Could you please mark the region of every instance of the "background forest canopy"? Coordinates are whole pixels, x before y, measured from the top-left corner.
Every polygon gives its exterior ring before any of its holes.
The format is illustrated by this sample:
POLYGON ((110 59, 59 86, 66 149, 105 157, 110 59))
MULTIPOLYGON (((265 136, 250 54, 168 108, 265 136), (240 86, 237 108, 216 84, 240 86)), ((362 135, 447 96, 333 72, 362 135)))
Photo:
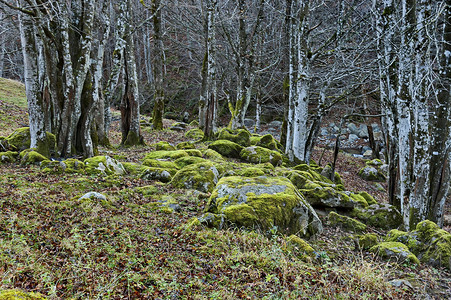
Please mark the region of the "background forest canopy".
POLYGON ((26 83, 32 146, 43 154, 65 157, 80 155, 87 157, 96 155, 98 145, 109 146, 108 135, 112 117, 110 107, 121 109, 122 144, 127 146, 144 144, 140 131, 140 113, 152 112, 151 120, 155 130, 163 129, 162 120, 165 112, 180 116, 189 111, 207 137, 212 138, 219 127, 226 125, 232 129, 244 128, 245 117, 254 117, 256 130, 263 123, 275 118, 285 122, 280 136, 284 151, 291 162, 309 161, 322 123, 332 110, 343 117, 375 115, 380 117, 385 139, 385 158, 389 165, 389 201, 400 209, 408 228, 427 218, 441 224, 443 217, 443 208, 449 191, 451 146, 450 129, 450 1, 412 0, 339 1, 265 0, 187 0, 183 1, 151 0, 104 1, 98 0, 58 1, 25 0, 15 1, 0 0, 0 76, 17 79, 26 83), (56 134, 56 153, 50 153, 46 132, 56 134))

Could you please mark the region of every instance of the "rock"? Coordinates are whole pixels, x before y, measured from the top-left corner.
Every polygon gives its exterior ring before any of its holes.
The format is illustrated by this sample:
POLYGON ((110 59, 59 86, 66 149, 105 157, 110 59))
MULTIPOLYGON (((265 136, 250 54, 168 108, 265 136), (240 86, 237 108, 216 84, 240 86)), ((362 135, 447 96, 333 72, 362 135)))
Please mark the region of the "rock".
POLYGON ((374 167, 369 165, 368 165, 364 167, 357 173, 363 179, 367 181, 377 181, 381 182, 386 181, 386 177, 374 167))
MULTIPOLYGON (((179 169, 179 166, 174 162, 166 160, 156 159, 145 159, 142 163, 142 165, 149 167, 159 168, 170 169, 179 169)), ((190 156, 185 156, 185 157, 189 157, 190 156)), ((180 157, 183 158, 185 158, 184 157, 180 157)))
POLYGON ((9 151, 5 152, 0 152, 0 163, 10 163, 14 162, 19 154, 20 153, 12 151, 9 151))
POLYGON ((350 133, 356 136, 359 132, 359 130, 357 126, 353 123, 348 123, 347 125, 347 129, 348 129, 350 133))
POLYGON ((409 250, 407 246, 401 243, 397 242, 382 242, 370 248, 370 252, 376 253, 380 256, 384 258, 394 258, 402 262, 407 261, 411 263, 420 264, 420 262, 416 256, 411 252, 409 250))
POLYGON ((291 244, 293 249, 291 250, 295 250, 300 253, 309 255, 309 256, 313 255, 315 251, 306 241, 295 235, 291 235, 286 239, 289 244, 291 244))
POLYGON ((362 209, 355 208, 351 215, 363 221, 368 225, 380 228, 386 230, 388 230, 400 227, 403 223, 402 215, 400 213, 397 208, 392 205, 388 204, 373 204, 366 208, 362 209))
POLYGON ((243 149, 244 148, 240 145, 231 141, 227 140, 217 140, 209 145, 208 148, 213 150, 226 157, 236 158, 240 158, 240 154, 243 149))
POLYGON ((369 137, 368 128, 366 125, 362 124, 360 126, 357 134, 359 138, 367 138, 369 137))
POLYGON ((174 161, 175 165, 180 169, 192 164, 201 163, 207 162, 208 161, 200 157, 192 156, 188 156, 186 157, 182 157, 174 161))
POLYGON ((202 157, 202 152, 200 150, 196 149, 186 149, 184 150, 189 156, 202 157))
MULTIPOLYGON (((31 142, 30 127, 24 127, 16 130, 5 139, 6 143, 6 148, 13 151, 21 151, 30 148, 31 142)), ((46 143, 39 148, 34 150, 39 153, 45 156, 49 156, 56 152, 56 139, 55 135, 49 132, 46 132, 46 143)))
POLYGON ((141 173, 140 178, 144 179, 145 180, 157 180, 166 183, 166 182, 170 182, 172 180, 172 176, 178 171, 174 169, 166 169, 160 168, 148 167, 141 173))
POLYGON ((373 129, 373 132, 381 132, 381 128, 379 124, 375 123, 371 124, 371 125, 373 129))
POLYGON ((220 140, 227 140, 238 144, 243 147, 247 147, 250 146, 250 138, 251 134, 247 130, 243 129, 232 130, 228 128, 222 128, 217 134, 217 139, 220 140))
POLYGON ((185 111, 183 115, 183 119, 181 120, 185 123, 188 123, 190 115, 189 112, 185 111))
POLYGON ((270 150, 262 147, 256 146, 252 146, 243 149, 240 153, 240 157, 244 160, 251 163, 256 163, 256 164, 269 162, 275 166, 281 165, 282 161, 282 157, 279 152, 270 150))
POLYGON ((30 164, 32 164, 48 160, 48 158, 37 152, 32 149, 26 149, 28 150, 24 150, 19 154, 21 158, 21 164, 25 165, 30 164))
POLYGON ((351 143, 353 143, 359 140, 359 137, 355 134, 350 134, 348 138, 348 142, 351 143))
POLYGON ((282 126, 282 122, 280 121, 273 121, 269 123, 268 122, 268 127, 270 127, 280 129, 282 126))
POLYGON ((431 221, 428 220, 418 223, 415 230, 409 232, 405 232, 397 230, 391 230, 387 235, 385 239, 389 242, 397 242, 402 243, 423 262, 436 267, 445 267, 451 270, 451 234, 445 230, 441 229, 434 223, 431 221))
POLYGON ((276 150, 277 151, 282 148, 282 145, 277 141, 274 138, 271 134, 267 134, 260 137, 255 145, 258 146, 272 150, 276 150))
POLYGON ((237 175, 243 177, 254 177, 265 176, 266 174, 264 171, 256 167, 247 167, 249 168, 244 168, 240 170, 237 170, 235 175, 237 175))
POLYGON ((199 122, 196 120, 194 120, 190 122, 189 125, 189 126, 198 127, 199 126, 199 122))
POLYGON ((185 150, 181 150, 167 151, 162 150, 158 151, 153 151, 145 155, 144 161, 150 159, 160 159, 158 160, 170 159, 174 160, 179 158, 182 157, 189 156, 189 155, 185 150))
POLYGON ((352 218, 346 216, 340 215, 332 211, 332 212, 329 213, 328 217, 329 225, 334 226, 339 226, 346 230, 348 230, 356 232, 361 232, 365 230, 366 230, 367 226, 359 221, 356 220, 352 218))
POLYGON ((110 175, 115 174, 122 175, 126 173, 125 169, 122 164, 117 161, 117 160, 112 158, 108 156, 94 156, 96 157, 89 158, 84 161, 86 173, 91 175, 93 174, 97 174, 110 175))
POLYGON ((159 201, 157 202, 160 204, 160 208, 163 208, 162 211, 169 213, 179 212, 181 210, 181 206, 178 203, 174 197, 167 195, 163 195, 159 201))
POLYGON ((411 283, 407 280, 401 279, 392 279, 394 280, 390 280, 388 283, 394 287, 400 288, 404 288, 406 287, 412 289, 413 289, 413 287, 411 283))
POLYGON ((311 205, 315 207, 325 207, 334 208, 351 209, 355 207, 363 206, 367 205, 366 201, 362 203, 358 202, 364 198, 354 198, 349 196, 353 193, 348 192, 338 191, 332 186, 323 186, 318 182, 307 181, 302 190, 300 190, 306 198, 311 205))
POLYGON ((40 165, 42 172, 47 173, 56 174, 69 173, 69 174, 73 173, 84 174, 85 172, 85 165, 82 161, 75 159, 68 159, 63 161, 51 160, 53 161, 48 160, 42 161, 40 165))
POLYGON ((178 144, 177 143, 176 149, 181 150, 191 149, 195 149, 194 143, 190 142, 182 142, 178 144))
POLYGON ((383 141, 383 135, 381 131, 377 131, 379 132, 373 132, 373 137, 375 141, 383 141))
POLYGON ((157 151, 172 151, 176 149, 173 145, 168 142, 164 141, 161 141, 155 144, 155 146, 157 151))
POLYGON ((193 128, 185 133, 185 137, 195 140, 200 140, 204 138, 204 133, 201 129, 197 128, 193 128))
POLYGON ((363 154, 363 158, 368 159, 372 158, 373 155, 373 151, 371 150, 366 150, 363 154))
POLYGON ((369 234, 364 234, 366 235, 359 236, 358 243, 359 248, 362 249, 366 250, 378 244, 379 240, 378 235, 371 233, 367 233, 369 234))
POLYGON ((17 300, 21 299, 28 300, 45 300, 48 298, 45 298, 42 294, 38 293, 30 292, 26 292, 16 289, 10 289, 6 290, 0 291, 0 299, 5 300, 17 300))
POLYGON ((323 136, 328 136, 329 134, 328 130, 326 129, 328 128, 321 128, 320 135, 323 136))
POLYGON ((224 159, 221 154, 216 151, 212 149, 206 149, 203 153, 203 157, 206 159, 214 161, 224 161, 224 159))
POLYGON ((244 120, 244 126, 249 129, 252 129, 255 125, 256 124, 255 120, 247 118, 245 119, 244 120))
POLYGON ((131 174, 137 176, 141 175, 144 171, 150 168, 150 167, 143 165, 135 163, 127 162, 123 162, 121 163, 128 174, 131 174))
POLYGON ((192 164, 185 167, 176 173, 171 182, 172 185, 179 188, 191 189, 195 189, 202 192, 212 192, 215 186, 219 179, 220 175, 220 171, 224 171, 220 167, 210 162, 206 162, 202 163, 192 164))
MULTIPOLYGON (((332 168, 330 164, 329 164, 325 166, 321 172, 321 176, 323 176, 328 179, 330 179, 331 178, 332 168)), ((335 171, 334 178, 334 183, 339 184, 343 184, 342 179, 341 181, 341 176, 336 172, 335 171)))
POLYGON ((216 219, 222 218, 226 221, 220 223, 216 222, 217 225, 223 226, 229 223, 244 227, 253 229, 258 228, 264 231, 277 227, 280 232, 288 234, 298 234, 303 237, 308 237, 313 235, 322 231, 322 226, 321 222, 313 209, 297 191, 290 181, 285 178, 277 177, 263 177, 247 178, 233 176, 222 178, 218 183, 209 200, 207 207, 207 211, 217 216, 216 219))
POLYGON ((103 200, 107 200, 106 196, 100 193, 96 192, 88 192, 79 198, 78 200, 87 199, 94 199, 103 200))

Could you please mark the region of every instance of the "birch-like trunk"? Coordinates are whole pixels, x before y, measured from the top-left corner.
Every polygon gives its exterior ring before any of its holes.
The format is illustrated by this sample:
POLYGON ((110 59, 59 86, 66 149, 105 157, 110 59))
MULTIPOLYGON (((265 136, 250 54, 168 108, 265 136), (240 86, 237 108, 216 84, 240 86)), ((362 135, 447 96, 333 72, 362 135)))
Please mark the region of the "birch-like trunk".
POLYGON ((152 0, 152 8, 154 31, 154 49, 155 53, 154 60, 154 74, 155 86, 154 105, 152 117, 153 126, 155 130, 163 130, 163 118, 165 101, 164 90, 164 72, 163 68, 164 54, 161 27, 161 5, 160 0, 152 0))
POLYGON ((0 29, 0 77, 3 77, 4 61, 5 48, 4 41, 4 35, 6 31, 6 30, 3 26, 3 13, 4 12, 0 11, 0 20, 1 24, 0 29))
POLYGON ((48 157, 50 157, 49 146, 46 142, 46 136, 43 107, 43 91, 45 76, 45 71, 42 67, 42 45, 39 41, 39 37, 37 34, 36 29, 31 16, 25 14, 23 15, 19 15, 20 33, 24 63, 24 71, 26 91, 28 105, 29 123, 31 139, 31 148, 36 148, 38 152, 48 157))
POLYGON ((310 73, 309 60, 307 56, 308 48, 307 37, 308 25, 307 18, 309 9, 308 6, 308 1, 296 0, 291 3, 291 7, 292 17, 290 21, 290 32, 289 75, 289 104, 287 121, 287 128, 286 153, 291 161, 299 160, 305 162, 305 155, 307 135, 308 130, 307 125, 310 77, 310 73))

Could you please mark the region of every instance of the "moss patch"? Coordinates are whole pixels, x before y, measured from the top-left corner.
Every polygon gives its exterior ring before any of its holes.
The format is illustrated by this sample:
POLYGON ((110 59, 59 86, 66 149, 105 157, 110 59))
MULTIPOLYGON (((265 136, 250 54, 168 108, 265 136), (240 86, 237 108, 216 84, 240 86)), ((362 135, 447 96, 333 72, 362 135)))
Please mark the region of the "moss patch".
POLYGON ((397 242, 382 242, 370 248, 370 251, 379 255, 384 258, 394 258, 403 261, 407 261, 411 263, 420 264, 420 262, 414 254, 410 252, 407 246, 401 243, 397 242))
POLYGON ((156 151, 172 151, 176 149, 173 145, 168 142, 165 141, 161 141, 155 144, 156 151))
MULTIPOLYGON (((150 159, 146 159, 141 163, 145 166, 158 168, 171 169, 177 169, 180 167, 174 162, 166 160, 150 159)), ((179 159, 182 159, 186 157, 183 157, 179 159)))
POLYGON ((232 130, 228 128, 224 128, 220 130, 219 130, 217 134, 217 139, 220 140, 226 140, 231 141, 243 147, 247 147, 250 146, 250 138, 251 134, 247 130, 243 129, 232 130))
POLYGON ((5 152, 0 152, 0 163, 10 163, 14 162, 19 154, 18 152, 12 151, 9 151, 5 152))
POLYGON ((16 300, 20 299, 27 300, 46 300, 46 299, 42 294, 31 292, 26 292, 15 289, 8 289, 10 290, 5 290, 0 292, 0 299, 3 300, 16 300))
POLYGON ((48 158, 37 152, 32 149, 28 149, 21 152, 20 153, 21 160, 21 164, 25 164, 23 165, 38 163, 47 160, 48 158))
POLYGON ((252 146, 243 149, 240 153, 240 157, 244 160, 248 162, 257 164, 269 162, 275 166, 281 165, 282 161, 282 157, 279 152, 270 150, 262 147, 256 146, 252 146))
POLYGON ((144 160, 151 159, 162 159, 160 160, 166 159, 170 159, 174 160, 179 158, 182 157, 189 156, 189 155, 185 150, 181 150, 169 151, 159 150, 161 151, 154 151, 147 154, 146 155, 144 159, 144 160))
POLYGON ((211 149, 215 151, 221 155, 227 157, 236 158, 240 158, 240 153, 243 148, 238 144, 231 141, 225 140, 217 140, 209 145, 208 148, 211 149))
POLYGON ((403 223, 402 217, 398 210, 394 206, 387 204, 374 204, 364 209, 359 209, 357 208, 352 211, 351 215, 363 221, 367 224, 371 226, 378 227, 387 230, 396 228, 400 227, 403 223))
POLYGON ((367 226, 359 221, 349 217, 340 215, 334 212, 330 212, 328 216, 329 224, 332 226, 339 226, 343 228, 344 229, 356 232, 360 232, 365 231, 367 226))
POLYGON ((189 165, 177 172, 171 182, 172 185, 176 187, 190 189, 194 189, 198 190, 202 192, 212 192, 219 178, 220 172, 214 164, 210 162, 203 162, 189 165))
POLYGON ((195 128, 190 130, 185 133, 185 137, 195 140, 200 140, 204 138, 204 133, 201 129, 197 128, 195 128))

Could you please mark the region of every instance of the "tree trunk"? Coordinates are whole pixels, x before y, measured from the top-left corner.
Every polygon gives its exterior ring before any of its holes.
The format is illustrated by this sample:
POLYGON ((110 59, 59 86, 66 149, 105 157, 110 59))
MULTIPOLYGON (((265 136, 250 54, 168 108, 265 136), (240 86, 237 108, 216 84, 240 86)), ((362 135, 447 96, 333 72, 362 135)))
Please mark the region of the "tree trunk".
POLYGON ((164 53, 161 29, 161 7, 160 0, 152 0, 152 8, 154 31, 154 47, 155 51, 154 64, 154 68, 155 76, 154 74, 155 86, 154 104, 153 113, 153 126, 155 130, 163 130, 163 119, 165 99, 164 96, 164 73, 163 69, 164 53))

